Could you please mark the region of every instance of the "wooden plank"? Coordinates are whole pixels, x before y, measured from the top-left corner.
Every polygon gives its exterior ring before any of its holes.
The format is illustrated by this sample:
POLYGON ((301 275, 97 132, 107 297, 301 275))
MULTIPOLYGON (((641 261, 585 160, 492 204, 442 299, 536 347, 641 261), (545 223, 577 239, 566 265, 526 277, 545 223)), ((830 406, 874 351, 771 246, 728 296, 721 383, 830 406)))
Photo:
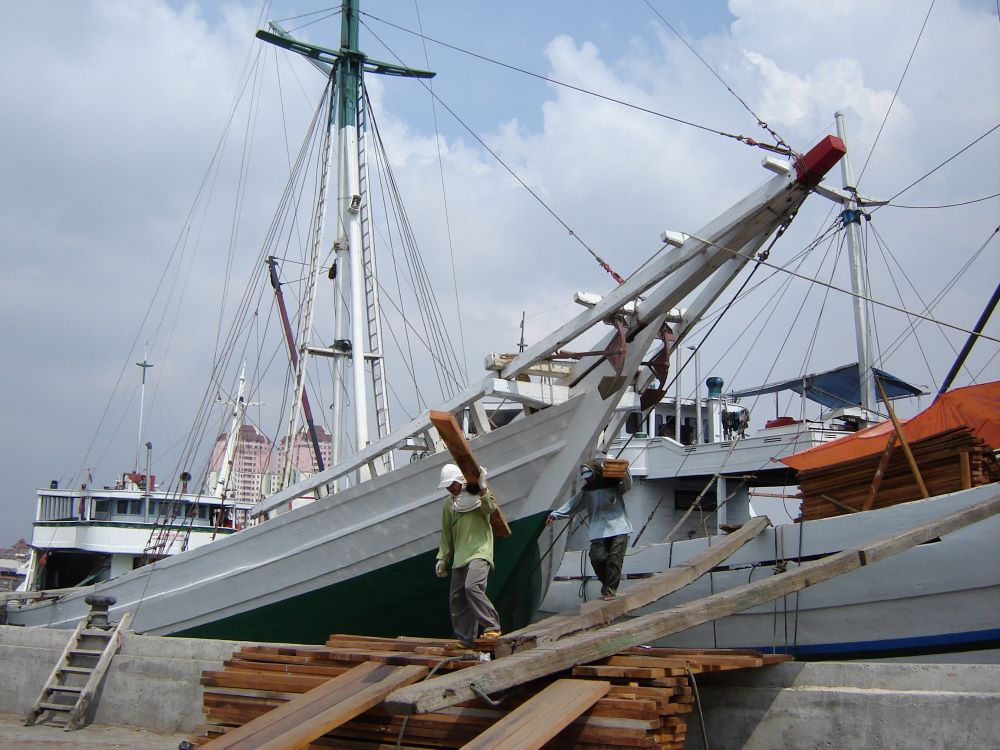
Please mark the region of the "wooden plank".
POLYGON ((560 679, 548 686, 470 742, 462 746, 462 750, 492 750, 515 747, 521 750, 537 750, 610 691, 610 685, 602 681, 560 679))
MULTIPOLYGON (((467 482, 472 483, 478 483, 481 471, 480 466, 473 454, 464 433, 451 412, 431 410, 429 414, 430 421, 438 431, 442 439, 467 482)), ((499 500, 497 507, 490 516, 490 521, 495 537, 509 537, 512 533, 509 525, 499 506, 499 500)))
POLYGON ((897 433, 894 431, 888 439, 884 450, 881 457, 869 490, 868 495, 864 504, 861 510, 871 510, 877 493, 897 439, 897 433))
POLYGON ((503 656, 556 640, 568 634, 608 624, 681 588, 708 572, 762 532, 770 523, 766 517, 756 517, 712 546, 693 556, 682 564, 672 567, 626 589, 623 594, 615 599, 584 604, 580 609, 580 614, 555 616, 501 637, 496 644, 496 656, 503 656))
POLYGON ((398 690, 387 698, 386 706, 395 713, 423 713, 468 700, 476 695, 471 686, 486 694, 493 694, 517 685, 608 656, 629 647, 643 644, 765 603, 828 579, 878 561, 1000 513, 1000 491, 982 502, 852 550, 837 553, 763 580, 747 584, 667 610, 639 617, 627 622, 572 636, 565 639, 398 690))
POLYGON ((391 691, 420 679, 427 674, 428 669, 417 666, 394 667, 369 662, 361 664, 342 675, 332 679, 246 724, 205 745, 209 750, 225 750, 229 748, 240 750, 289 750, 306 746, 313 740, 377 704, 391 691))

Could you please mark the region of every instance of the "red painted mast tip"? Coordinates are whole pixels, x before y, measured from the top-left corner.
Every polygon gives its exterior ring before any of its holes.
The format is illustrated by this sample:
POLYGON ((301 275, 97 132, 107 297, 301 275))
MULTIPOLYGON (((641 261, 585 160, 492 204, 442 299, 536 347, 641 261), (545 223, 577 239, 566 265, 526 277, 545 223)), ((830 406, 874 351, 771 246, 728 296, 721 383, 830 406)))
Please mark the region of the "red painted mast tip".
POLYGON ((808 187, 812 187, 818 184, 829 170, 845 155, 847 150, 843 140, 836 136, 828 135, 805 154, 797 159, 795 163, 797 182, 808 187))

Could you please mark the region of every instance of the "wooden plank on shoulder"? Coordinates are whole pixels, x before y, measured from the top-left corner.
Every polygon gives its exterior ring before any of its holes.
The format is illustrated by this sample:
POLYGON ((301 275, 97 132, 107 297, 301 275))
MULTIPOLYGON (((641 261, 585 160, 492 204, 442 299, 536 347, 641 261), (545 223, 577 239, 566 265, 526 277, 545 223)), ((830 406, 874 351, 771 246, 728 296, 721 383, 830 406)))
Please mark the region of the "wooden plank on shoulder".
MULTIPOLYGON (((438 431, 444 443, 467 482, 471 483, 478 482, 480 474, 480 465, 473 454, 465 435, 451 412, 433 410, 428 413, 430 421, 438 431)), ((499 506, 499 500, 497 507, 490 516, 490 522, 496 537, 509 537, 512 533, 509 525, 499 506)))
POLYGON ((542 747, 562 730, 609 692, 611 686, 605 682, 586 680, 560 679, 532 697, 473 740, 462 746, 462 750, 491 750, 514 747, 524 750, 535 750, 542 747))
POLYGON ((427 674, 427 668, 412 665, 399 667, 366 662, 233 730, 203 746, 211 750, 287 750, 304 747, 320 736, 378 704, 392 691, 415 682, 427 674))

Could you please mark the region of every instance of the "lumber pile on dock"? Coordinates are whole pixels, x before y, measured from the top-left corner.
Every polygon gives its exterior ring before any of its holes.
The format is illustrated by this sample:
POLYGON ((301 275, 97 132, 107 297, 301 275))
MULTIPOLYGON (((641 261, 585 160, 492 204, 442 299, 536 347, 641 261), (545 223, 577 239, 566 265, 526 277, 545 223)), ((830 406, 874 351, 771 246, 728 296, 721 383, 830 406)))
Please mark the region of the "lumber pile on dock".
MULTIPOLYGON (((488 731, 520 708, 517 718, 507 722, 523 733, 552 731, 553 724, 565 727, 553 738, 529 746, 559 748, 683 748, 688 717, 695 705, 691 676, 704 672, 762 666, 791 658, 783 655, 761 655, 753 651, 631 648, 616 655, 511 689, 504 695, 470 701, 443 710, 403 717, 391 713, 380 703, 303 746, 383 750, 396 747, 413 750, 429 748, 498 747, 488 731), (548 726, 532 729, 532 712, 534 721, 548 726)), ((424 666, 432 676, 481 664, 477 653, 453 651, 453 641, 413 638, 390 639, 334 634, 324 646, 245 646, 237 650, 221 671, 206 671, 202 676, 204 710, 209 723, 195 744, 225 744, 225 733, 242 726, 363 663, 424 666)), ((476 651, 489 655, 493 644, 480 640, 476 651)), ((503 736, 509 741, 511 728, 502 727, 503 736)))
MULTIPOLYGON (((799 472, 798 479, 802 496, 801 520, 814 520, 869 509, 886 507, 922 498, 920 489, 902 449, 897 442, 892 451, 874 496, 869 497, 883 453, 879 453, 850 461, 799 472)), ((911 443, 910 447, 930 497, 1000 480, 1000 466, 993 449, 966 427, 960 427, 911 443)))

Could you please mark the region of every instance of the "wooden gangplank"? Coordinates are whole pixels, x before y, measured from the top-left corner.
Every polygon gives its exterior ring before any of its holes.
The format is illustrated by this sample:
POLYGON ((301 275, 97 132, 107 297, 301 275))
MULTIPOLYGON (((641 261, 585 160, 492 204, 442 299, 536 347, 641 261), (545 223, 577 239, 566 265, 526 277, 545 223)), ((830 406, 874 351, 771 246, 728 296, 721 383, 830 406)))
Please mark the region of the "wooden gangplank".
POLYGON ((478 694, 490 694, 614 654, 627 648, 653 642, 666 636, 752 608, 836 576, 855 570, 1000 513, 1000 492, 984 501, 894 535, 811 562, 770 578, 730 589, 683 605, 594 631, 577 634, 555 642, 402 689, 389 696, 384 703, 393 713, 408 714, 435 711, 473 698, 478 694))
POLYGON ((504 748, 517 748, 521 750, 538 750, 610 691, 611 686, 608 682, 574 679, 560 679, 545 688, 473 740, 462 746, 461 750, 500 750, 504 748))
POLYGON ((553 616, 502 637, 497 645, 496 655, 504 656, 556 640, 570 634, 609 624, 621 617, 639 609, 685 586, 708 572, 762 532, 770 523, 766 517, 760 516, 749 521, 714 545, 693 556, 682 564, 667 569, 646 580, 631 586, 621 595, 614 599, 583 603, 578 613, 553 616))
POLYGON ((364 662, 239 727, 231 730, 202 746, 211 750, 291 750, 304 747, 324 734, 377 705, 392 691, 423 678, 429 672, 426 667, 413 665, 395 666, 373 662, 364 662))

